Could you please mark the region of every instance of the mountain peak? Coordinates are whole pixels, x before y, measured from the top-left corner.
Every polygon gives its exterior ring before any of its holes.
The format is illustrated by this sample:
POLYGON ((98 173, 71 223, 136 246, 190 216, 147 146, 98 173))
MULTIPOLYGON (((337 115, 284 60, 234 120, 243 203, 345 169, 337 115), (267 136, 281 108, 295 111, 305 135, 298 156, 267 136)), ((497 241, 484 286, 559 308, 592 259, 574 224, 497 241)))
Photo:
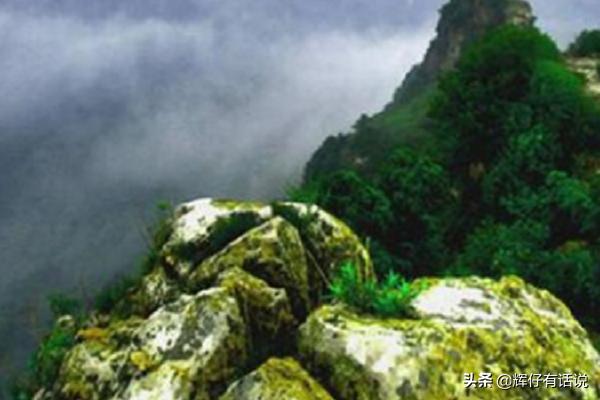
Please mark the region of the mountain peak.
POLYGON ((493 28, 506 24, 525 25, 533 25, 535 18, 533 14, 531 5, 525 0, 452 0, 440 9, 441 16, 436 30, 437 34, 431 43, 422 63, 415 66, 406 77, 402 85, 395 94, 393 104, 402 103, 410 99, 424 87, 435 81, 441 73, 455 66, 463 51, 467 46, 493 28))

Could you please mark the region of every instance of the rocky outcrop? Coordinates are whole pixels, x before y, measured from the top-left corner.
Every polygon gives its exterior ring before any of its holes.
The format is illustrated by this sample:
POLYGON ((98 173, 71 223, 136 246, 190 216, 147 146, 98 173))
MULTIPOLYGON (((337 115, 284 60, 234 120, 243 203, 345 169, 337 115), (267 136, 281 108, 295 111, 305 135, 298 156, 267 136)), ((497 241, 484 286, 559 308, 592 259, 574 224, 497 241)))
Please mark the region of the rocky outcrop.
POLYGON ((228 390, 225 398, 273 398, 328 399, 327 392, 291 359, 273 359, 245 377, 255 367, 273 355, 292 353, 296 328, 321 301, 321 294, 338 267, 348 260, 359 267, 363 277, 373 276, 372 265, 367 251, 352 231, 346 225, 317 207, 291 203, 264 204, 203 199, 179 206, 172 216, 170 237, 160 250, 157 264, 126 296, 111 315, 94 315, 79 327, 76 344, 65 356, 56 384, 37 393, 39 399, 120 400, 216 399, 228 390))
POLYGON ((600 357, 591 344, 587 334, 563 304, 546 291, 539 290, 514 277, 508 277, 498 281, 477 278, 426 280, 430 287, 412 302, 414 319, 404 320, 382 319, 358 314, 342 306, 326 306, 316 311, 300 329, 299 352, 309 371, 322 377, 325 385, 337 399, 377 400, 408 399, 465 399, 472 398, 499 399, 600 399, 600 357), (572 378, 581 375, 588 377, 588 387, 546 388, 542 381, 536 389, 520 387, 505 390, 499 389, 496 379, 502 375, 527 374, 569 374, 572 378), (465 374, 473 374, 476 381, 480 373, 491 373, 493 382, 489 388, 467 387, 464 380, 465 374))
POLYGON ((547 292, 535 288, 514 277, 496 281, 475 278, 453 279, 422 279, 424 290, 411 303, 410 319, 383 319, 363 314, 340 304, 324 304, 320 295, 338 266, 348 260, 358 266, 363 279, 374 275, 368 253, 348 227, 318 207, 289 203, 266 205, 205 199, 180 206, 174 214, 171 236, 160 252, 158 264, 123 301, 132 302, 129 314, 94 315, 82 324, 67 316, 57 322, 65 331, 76 332, 77 343, 66 353, 55 384, 39 391, 35 400, 279 400, 369 400, 471 398, 600 399, 600 358, 584 331, 564 305, 547 292), (463 375, 485 372, 494 374, 539 373, 586 374, 588 386, 561 390, 540 388, 533 391, 465 388, 463 375))
POLYGON ((255 371, 247 375, 230 386, 227 392, 218 400, 333 400, 326 390, 316 381, 300 366, 298 362, 290 358, 285 359, 270 359, 255 371))
POLYGON ((596 57, 588 57, 582 58, 570 57, 566 59, 568 65, 571 70, 581 75, 585 79, 588 92, 593 96, 600 101, 600 58, 596 57))

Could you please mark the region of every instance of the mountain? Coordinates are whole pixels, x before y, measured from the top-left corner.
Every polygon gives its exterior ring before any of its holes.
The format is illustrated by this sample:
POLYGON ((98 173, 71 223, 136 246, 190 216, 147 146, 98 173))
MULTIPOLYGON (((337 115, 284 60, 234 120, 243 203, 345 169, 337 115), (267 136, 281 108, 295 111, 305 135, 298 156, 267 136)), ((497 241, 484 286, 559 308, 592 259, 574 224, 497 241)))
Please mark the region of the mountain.
POLYGON ((455 66, 460 56, 467 47, 492 29, 505 24, 532 26, 535 20, 530 4, 523 0, 453 0, 442 7, 436 36, 431 43, 422 63, 415 66, 407 75, 403 83, 396 92, 392 101, 382 112, 371 117, 364 116, 357 122, 353 133, 329 137, 315 153, 306 165, 305 180, 342 168, 365 170, 373 169, 382 155, 400 143, 419 143, 426 134, 426 104, 438 77, 455 66))

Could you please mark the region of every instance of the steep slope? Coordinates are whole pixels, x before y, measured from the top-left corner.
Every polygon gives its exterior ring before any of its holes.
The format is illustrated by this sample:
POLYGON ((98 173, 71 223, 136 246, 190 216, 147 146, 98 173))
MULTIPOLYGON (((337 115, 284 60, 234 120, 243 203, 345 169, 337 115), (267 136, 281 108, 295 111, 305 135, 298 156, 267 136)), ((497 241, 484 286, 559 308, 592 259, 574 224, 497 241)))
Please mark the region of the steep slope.
POLYGON ((364 115, 355 125, 353 133, 328 138, 314 154, 305 169, 305 180, 342 168, 351 168, 368 171, 397 144, 406 143, 417 145, 423 140, 426 132, 426 105, 429 97, 440 74, 454 67, 464 49, 491 29, 505 24, 532 25, 535 21, 530 4, 523 0, 453 0, 442 8, 436 36, 430 45, 423 62, 412 69, 396 92, 393 100, 381 113, 369 118, 364 115))

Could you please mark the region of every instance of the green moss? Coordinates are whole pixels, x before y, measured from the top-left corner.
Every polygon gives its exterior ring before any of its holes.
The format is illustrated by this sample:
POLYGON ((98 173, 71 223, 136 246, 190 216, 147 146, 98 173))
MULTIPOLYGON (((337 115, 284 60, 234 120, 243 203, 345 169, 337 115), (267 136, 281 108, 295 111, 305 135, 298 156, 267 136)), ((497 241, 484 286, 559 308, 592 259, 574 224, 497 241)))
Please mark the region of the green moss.
POLYGON ((262 225, 250 230, 216 254, 204 260, 191 274, 187 280, 190 291, 196 291, 210 286, 219 274, 231 268, 240 268, 263 280, 273 287, 284 288, 287 292, 292 304, 295 315, 301 316, 306 314, 310 308, 308 273, 307 261, 301 238, 294 227, 281 218, 275 218, 262 225))
MULTIPOLYGON (((207 241, 202 243, 186 242, 181 242, 173 244, 169 250, 170 255, 179 260, 186 260, 194 265, 221 250, 228 244, 235 239, 239 237, 249 230, 258 226, 263 222, 262 218, 253 211, 237 211, 220 218, 211 226, 207 236, 207 241)), ((217 204, 225 206, 222 202, 217 204)), ((228 206, 233 208, 233 205, 228 206)), ((240 209, 237 206, 236 210, 240 209)))
POLYGON ((586 340, 586 335, 564 306, 555 300, 546 292, 536 290, 515 278, 509 278, 496 283, 474 279, 460 283, 466 288, 484 288, 492 303, 497 296, 510 302, 514 310, 498 316, 502 320, 492 327, 477 321, 447 321, 435 315, 415 320, 381 319, 365 315, 359 315, 344 307, 324 307, 313 314, 301 329, 299 350, 310 371, 324 379, 334 396, 357 399, 388 399, 391 393, 397 393, 404 399, 480 398, 491 399, 535 399, 562 398, 566 393, 557 389, 538 388, 534 391, 521 388, 505 391, 495 387, 488 390, 466 390, 463 379, 465 373, 491 372, 496 377, 500 374, 571 373, 588 375, 591 389, 574 394, 564 398, 598 398, 597 386, 600 381, 600 367, 586 340))
POLYGON ((263 281, 238 268, 233 268, 220 275, 216 284, 220 287, 227 289, 235 296, 248 328, 251 346, 251 357, 252 363, 258 363, 270 356, 287 352, 292 346, 293 330, 297 325, 296 319, 292 313, 290 301, 285 291, 273 288, 263 281))
POLYGON ((219 398, 219 400, 240 400, 251 399, 274 400, 286 399, 287 400, 333 400, 324 388, 304 371, 297 361, 290 358, 281 359, 271 358, 258 369, 232 385, 224 395, 219 398))

